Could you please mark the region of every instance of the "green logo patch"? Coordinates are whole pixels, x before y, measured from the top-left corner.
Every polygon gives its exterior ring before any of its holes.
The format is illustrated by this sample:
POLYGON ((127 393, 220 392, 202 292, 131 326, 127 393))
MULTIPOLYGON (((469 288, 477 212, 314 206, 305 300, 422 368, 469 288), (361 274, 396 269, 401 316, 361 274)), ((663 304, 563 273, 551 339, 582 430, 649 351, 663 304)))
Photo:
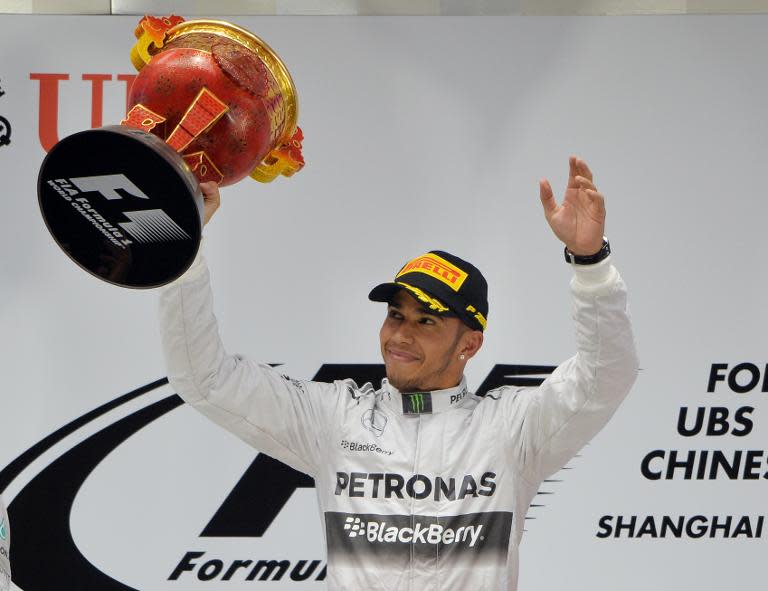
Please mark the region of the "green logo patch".
POLYGON ((428 393, 416 393, 404 394, 402 395, 403 403, 403 414, 428 414, 432 413, 432 404, 431 393, 427 392, 428 393))

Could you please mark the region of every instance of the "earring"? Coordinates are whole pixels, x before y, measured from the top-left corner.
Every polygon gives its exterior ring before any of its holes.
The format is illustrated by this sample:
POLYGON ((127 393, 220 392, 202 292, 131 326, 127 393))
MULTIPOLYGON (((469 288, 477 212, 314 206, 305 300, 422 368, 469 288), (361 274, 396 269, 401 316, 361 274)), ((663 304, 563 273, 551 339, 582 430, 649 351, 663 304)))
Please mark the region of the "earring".
POLYGON ((464 359, 465 361, 465 356, 464 354, 460 354, 459 356, 459 360, 463 361, 464 359))

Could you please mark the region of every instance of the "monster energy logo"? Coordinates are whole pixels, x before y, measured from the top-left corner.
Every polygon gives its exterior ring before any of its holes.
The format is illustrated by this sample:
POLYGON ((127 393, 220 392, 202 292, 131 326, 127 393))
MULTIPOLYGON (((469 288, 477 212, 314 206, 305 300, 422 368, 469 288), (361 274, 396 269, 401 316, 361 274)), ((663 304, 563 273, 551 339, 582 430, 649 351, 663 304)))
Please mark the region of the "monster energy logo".
POLYGON ((414 393, 410 394, 403 394, 403 414, 423 414, 432 412, 432 404, 431 393, 414 393))
POLYGON ((0 540, 4 541, 8 539, 8 528, 4 518, 0 518, 0 540))

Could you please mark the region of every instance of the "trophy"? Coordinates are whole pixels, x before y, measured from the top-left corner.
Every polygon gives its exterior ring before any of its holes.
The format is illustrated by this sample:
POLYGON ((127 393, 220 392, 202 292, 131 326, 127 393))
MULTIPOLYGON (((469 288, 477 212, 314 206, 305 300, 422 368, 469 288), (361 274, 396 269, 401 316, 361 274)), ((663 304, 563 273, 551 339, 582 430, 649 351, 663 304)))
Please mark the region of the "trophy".
POLYGON ((212 181, 223 187, 247 177, 266 183, 281 175, 289 177, 304 166, 301 129, 297 127, 298 105, 295 87, 287 69, 272 49, 254 34, 227 22, 208 20, 185 21, 179 17, 144 17, 135 30, 137 41, 130 56, 138 72, 129 92, 128 112, 120 124, 72 134, 56 144, 44 159, 38 179, 38 199, 43 217, 57 244, 83 269, 102 280, 124 287, 145 288, 159 287, 179 277, 192 263, 199 247, 202 229, 203 199, 198 183, 212 181))

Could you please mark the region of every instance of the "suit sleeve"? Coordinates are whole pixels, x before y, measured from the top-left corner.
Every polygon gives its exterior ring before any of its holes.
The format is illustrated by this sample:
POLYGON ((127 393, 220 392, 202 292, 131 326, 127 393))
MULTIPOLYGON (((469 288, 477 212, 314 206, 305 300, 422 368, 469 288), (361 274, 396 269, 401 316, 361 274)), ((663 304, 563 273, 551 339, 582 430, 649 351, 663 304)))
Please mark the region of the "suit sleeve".
POLYGON ((208 269, 201 255, 183 277, 163 289, 160 299, 160 327, 164 354, 170 384, 183 399, 212 420, 257 449, 303 472, 314 476, 321 461, 322 441, 341 395, 338 384, 292 380, 269 366, 226 352, 221 340, 213 310, 213 299, 208 269))
POLYGON ((511 452, 522 464, 523 472, 535 481, 545 478, 563 467, 607 423, 630 390, 637 376, 638 363, 627 303, 626 286, 608 258, 597 265, 583 266, 574 265, 575 275, 571 283, 577 354, 561 364, 537 389, 523 389, 502 397, 505 418, 509 429, 511 452))

